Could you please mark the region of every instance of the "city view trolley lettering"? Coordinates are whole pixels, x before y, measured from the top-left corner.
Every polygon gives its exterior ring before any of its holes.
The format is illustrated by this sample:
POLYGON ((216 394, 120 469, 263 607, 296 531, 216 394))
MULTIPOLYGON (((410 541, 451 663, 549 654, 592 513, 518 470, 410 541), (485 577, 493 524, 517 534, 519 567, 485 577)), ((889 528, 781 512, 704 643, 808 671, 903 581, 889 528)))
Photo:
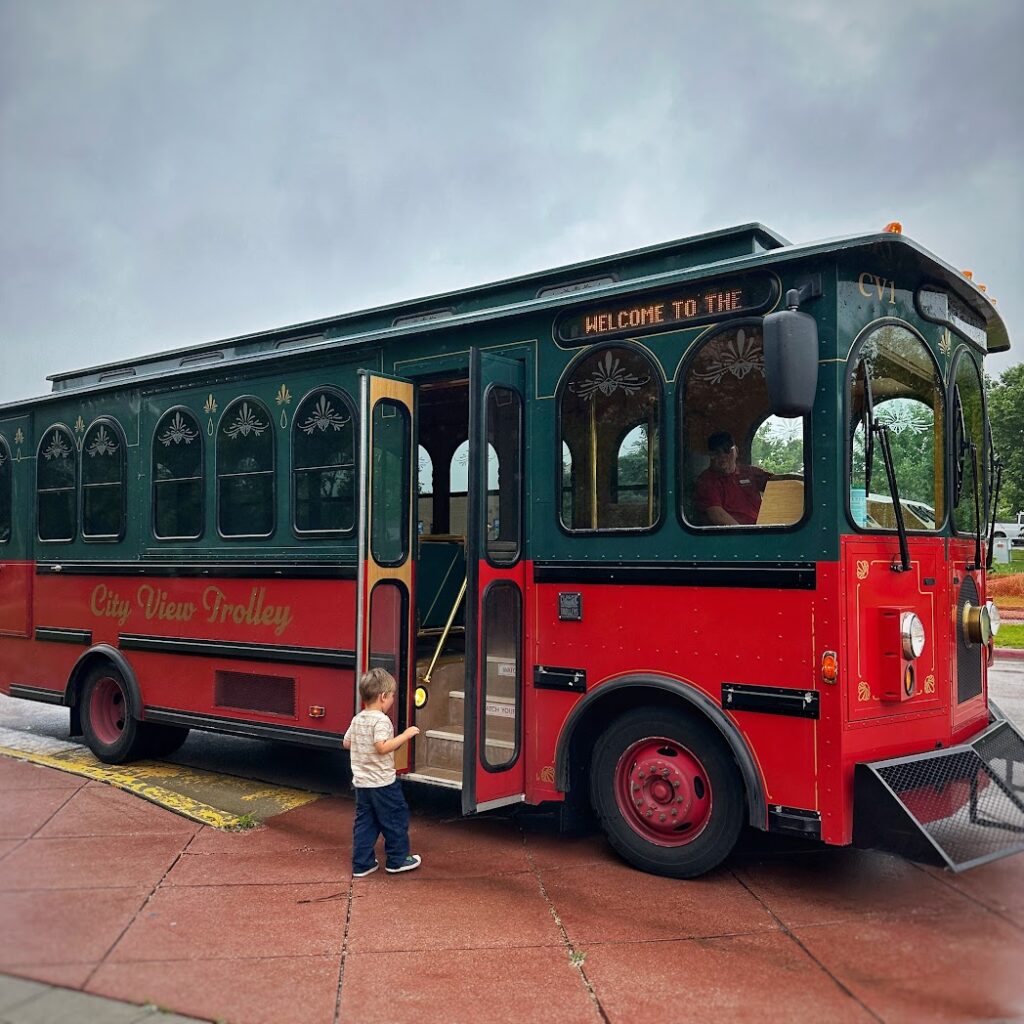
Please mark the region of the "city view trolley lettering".
POLYGON ((131 619, 133 610, 138 609, 146 621, 191 622, 197 615, 208 624, 228 624, 273 627, 274 636, 281 636, 293 619, 290 605, 277 605, 266 602, 266 588, 253 586, 246 603, 230 601, 227 594, 215 585, 207 585, 197 603, 171 600, 167 591, 149 584, 141 584, 134 593, 134 599, 101 582, 92 591, 90 597, 90 609, 93 615, 114 620, 122 627, 131 619))

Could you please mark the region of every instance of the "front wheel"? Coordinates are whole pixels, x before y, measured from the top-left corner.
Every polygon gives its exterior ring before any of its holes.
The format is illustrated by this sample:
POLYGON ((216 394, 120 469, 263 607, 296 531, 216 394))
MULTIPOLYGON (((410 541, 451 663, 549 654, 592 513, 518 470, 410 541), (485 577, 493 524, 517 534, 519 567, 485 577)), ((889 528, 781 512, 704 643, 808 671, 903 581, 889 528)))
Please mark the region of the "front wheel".
POLYGON ((713 869, 730 854, 742 829, 745 802, 741 778, 724 741, 708 722, 677 709, 639 708, 621 717, 602 734, 594 748, 591 777, 592 802, 611 845, 632 865, 649 873, 681 878, 696 877, 713 869))
POLYGON ((81 719, 83 734, 89 747, 99 760, 111 764, 120 764, 145 756, 146 739, 143 724, 133 717, 130 706, 128 685, 120 672, 112 665, 106 664, 93 669, 85 680, 81 698, 81 719))

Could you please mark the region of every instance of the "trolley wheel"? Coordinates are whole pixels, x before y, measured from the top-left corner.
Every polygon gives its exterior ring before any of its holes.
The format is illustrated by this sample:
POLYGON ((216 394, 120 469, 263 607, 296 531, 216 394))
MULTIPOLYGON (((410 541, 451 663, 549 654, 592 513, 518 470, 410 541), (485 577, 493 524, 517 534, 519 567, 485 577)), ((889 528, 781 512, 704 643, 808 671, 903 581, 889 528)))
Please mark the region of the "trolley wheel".
POLYGON ((81 707, 82 730, 88 746, 99 760, 110 764, 124 763, 146 755, 146 731, 131 713, 127 683, 120 672, 111 664, 95 667, 87 676, 82 690, 81 707))
POLYGON ((139 724, 143 731, 145 753, 146 757, 160 758, 169 756, 177 751, 186 740, 190 732, 189 728, 145 722, 139 724))
POLYGON ((745 801, 741 778, 724 741, 709 723, 678 710, 642 707, 628 713, 609 727, 597 740, 592 758, 591 793, 593 804, 610 843, 627 861, 645 872, 677 878, 696 877, 713 869, 729 855, 738 839, 743 823, 745 801))

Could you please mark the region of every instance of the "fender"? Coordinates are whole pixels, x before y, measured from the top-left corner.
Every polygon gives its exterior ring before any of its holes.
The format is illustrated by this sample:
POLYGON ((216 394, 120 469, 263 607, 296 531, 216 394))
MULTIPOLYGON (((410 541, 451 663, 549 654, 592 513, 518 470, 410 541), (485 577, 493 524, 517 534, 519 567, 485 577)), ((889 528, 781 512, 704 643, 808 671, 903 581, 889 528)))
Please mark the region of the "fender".
POLYGON ((130 664, 121 651, 107 644, 98 644, 88 650, 78 658, 71 672, 64 696, 64 703, 74 709, 78 706, 75 691, 76 685, 87 669, 87 662, 105 660, 111 662, 121 673, 127 685, 130 711, 132 718, 141 719, 143 706, 137 678, 130 664))
POLYGON ((569 790, 569 748, 576 726, 597 702, 612 692, 628 688, 644 687, 657 689, 679 698, 697 710, 715 726, 728 745, 739 767, 748 799, 750 825, 763 831, 767 825, 767 808, 763 786, 756 764, 744 739, 735 725, 718 705, 704 693, 673 679, 654 675, 638 674, 618 678, 598 686, 589 693, 575 706, 565 722, 556 749, 556 786, 562 793, 569 790))

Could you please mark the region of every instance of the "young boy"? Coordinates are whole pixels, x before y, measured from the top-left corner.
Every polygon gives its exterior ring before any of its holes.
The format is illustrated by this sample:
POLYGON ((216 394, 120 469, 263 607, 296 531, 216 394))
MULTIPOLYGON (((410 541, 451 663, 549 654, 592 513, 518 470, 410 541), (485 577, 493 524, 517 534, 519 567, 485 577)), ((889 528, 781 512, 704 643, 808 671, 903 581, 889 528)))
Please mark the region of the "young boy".
POLYGON ((378 869, 374 848, 380 833, 385 834, 386 872, 397 873, 414 870, 420 866, 421 857, 411 854, 408 833, 409 813, 395 769, 394 752, 419 733, 419 729, 412 725, 396 738, 388 713, 395 701, 396 681, 386 670, 378 667, 370 670, 360 679, 359 690, 364 709, 353 718, 342 744, 351 751, 351 765, 356 796, 356 811, 353 828, 353 878, 365 877, 378 869))

